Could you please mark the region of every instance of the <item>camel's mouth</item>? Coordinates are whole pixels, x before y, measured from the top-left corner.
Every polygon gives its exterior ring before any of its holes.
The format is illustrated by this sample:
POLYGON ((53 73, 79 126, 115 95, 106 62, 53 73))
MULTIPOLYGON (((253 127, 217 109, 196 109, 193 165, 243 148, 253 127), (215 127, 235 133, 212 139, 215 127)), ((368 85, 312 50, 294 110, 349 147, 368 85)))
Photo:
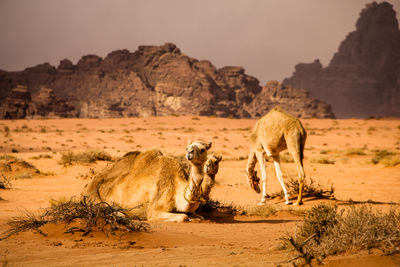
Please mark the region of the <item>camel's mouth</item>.
POLYGON ((252 181, 251 184, 252 189, 255 191, 257 192, 255 193, 260 193, 261 191, 260 186, 259 188, 259 183, 256 181, 252 181))
POLYGON ((257 177, 257 172, 254 172, 249 178, 249 184, 250 186, 255 192, 260 193, 261 191, 259 184, 260 179, 261 178, 257 177))
POLYGON ((192 153, 187 153, 186 156, 187 160, 191 161, 192 160, 194 159, 194 154, 192 153))

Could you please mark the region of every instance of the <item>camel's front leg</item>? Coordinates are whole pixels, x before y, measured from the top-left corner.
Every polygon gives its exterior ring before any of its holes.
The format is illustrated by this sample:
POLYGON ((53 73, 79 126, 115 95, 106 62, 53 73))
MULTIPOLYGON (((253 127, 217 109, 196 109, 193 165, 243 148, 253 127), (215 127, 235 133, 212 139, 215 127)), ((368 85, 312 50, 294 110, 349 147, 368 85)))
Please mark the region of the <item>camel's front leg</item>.
POLYGON ((287 205, 291 204, 291 201, 289 199, 289 195, 285 186, 284 180, 283 179, 283 175, 281 169, 280 162, 280 158, 279 154, 275 156, 273 156, 273 157, 276 174, 276 176, 283 190, 285 199, 285 204, 287 205))
POLYGON ((256 154, 257 160, 260 166, 261 173, 262 187, 262 195, 261 200, 259 204, 263 204, 266 203, 267 197, 266 187, 267 183, 266 164, 263 154, 263 152, 259 151, 257 151, 256 154))
POLYGON ((203 216, 200 215, 195 212, 191 212, 187 214, 189 215, 189 220, 193 220, 192 219, 196 220, 200 220, 200 221, 204 220, 203 216))
POLYGON ((187 221, 189 220, 189 216, 187 214, 181 213, 174 213, 162 211, 151 211, 150 213, 149 211, 148 218, 147 216, 148 221, 156 221, 175 222, 182 222, 187 221))

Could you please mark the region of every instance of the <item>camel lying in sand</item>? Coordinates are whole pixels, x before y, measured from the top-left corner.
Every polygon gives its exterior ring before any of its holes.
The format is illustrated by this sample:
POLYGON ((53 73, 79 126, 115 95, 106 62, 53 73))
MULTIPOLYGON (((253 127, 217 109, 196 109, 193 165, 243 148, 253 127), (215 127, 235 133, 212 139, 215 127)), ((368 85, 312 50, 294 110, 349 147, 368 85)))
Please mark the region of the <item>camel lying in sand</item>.
POLYGON ((98 200, 117 204, 125 208, 133 208, 143 204, 147 204, 147 219, 150 221, 165 221, 182 222, 189 219, 188 213, 191 217, 200 218, 194 211, 199 207, 202 189, 201 185, 203 181, 204 173, 204 165, 207 159, 207 152, 211 146, 211 142, 207 143, 197 141, 188 145, 186 149, 186 158, 189 162, 191 166, 189 176, 185 171, 184 167, 176 158, 165 156, 158 150, 151 150, 143 152, 130 152, 112 166, 97 175, 87 187, 83 194, 98 200))
POLYGON ((303 154, 306 138, 306 132, 301 123, 298 119, 286 113, 280 108, 274 108, 257 122, 250 137, 250 149, 246 171, 249 185, 258 193, 260 193, 259 180, 254 170, 257 160, 260 165, 261 173, 261 177, 263 184, 262 198, 260 203, 265 203, 267 198, 266 187, 267 176, 266 175, 266 165, 264 153, 268 156, 273 158, 277 177, 282 187, 285 197, 285 204, 290 204, 289 196, 284 183, 280 163, 279 153, 287 148, 293 158, 297 168, 299 178, 299 191, 297 200, 295 204, 298 205, 302 204, 302 194, 305 175, 303 167, 303 154))

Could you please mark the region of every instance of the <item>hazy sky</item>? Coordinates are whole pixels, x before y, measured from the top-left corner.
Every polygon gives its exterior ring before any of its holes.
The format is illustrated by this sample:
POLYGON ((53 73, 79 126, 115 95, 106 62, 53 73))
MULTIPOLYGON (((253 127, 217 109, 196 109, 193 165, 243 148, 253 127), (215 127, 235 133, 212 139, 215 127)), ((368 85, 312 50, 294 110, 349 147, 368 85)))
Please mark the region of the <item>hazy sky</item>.
MULTIPOLYGON (((365 0, 204 0, 65 0, 0 0, 0 69, 12 71, 47 62, 57 66, 60 60, 67 58, 76 63, 83 55, 94 54, 104 57, 113 50, 124 49, 135 51, 139 45, 161 45, 167 42, 175 43, 186 55, 199 59, 209 59, 217 68, 229 65, 243 66, 248 74, 257 77, 262 84, 271 79, 281 80, 292 75, 294 65, 300 62, 311 62, 318 57, 326 66, 347 34, 355 29, 355 24, 360 12, 369 1, 365 0)), ((399 20, 400 0, 387 1, 394 5, 399 20)))

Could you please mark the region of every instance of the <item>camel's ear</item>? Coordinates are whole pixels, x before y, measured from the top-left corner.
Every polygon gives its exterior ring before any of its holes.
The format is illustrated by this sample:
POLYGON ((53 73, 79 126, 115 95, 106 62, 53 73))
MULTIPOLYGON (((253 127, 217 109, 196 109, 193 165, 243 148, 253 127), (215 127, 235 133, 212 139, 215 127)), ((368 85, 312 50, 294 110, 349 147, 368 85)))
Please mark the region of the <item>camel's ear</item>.
POLYGON ((222 160, 222 156, 216 156, 216 158, 218 162, 222 160))
POLYGON ((212 144, 211 140, 210 142, 206 143, 206 149, 209 150, 211 148, 212 144))

